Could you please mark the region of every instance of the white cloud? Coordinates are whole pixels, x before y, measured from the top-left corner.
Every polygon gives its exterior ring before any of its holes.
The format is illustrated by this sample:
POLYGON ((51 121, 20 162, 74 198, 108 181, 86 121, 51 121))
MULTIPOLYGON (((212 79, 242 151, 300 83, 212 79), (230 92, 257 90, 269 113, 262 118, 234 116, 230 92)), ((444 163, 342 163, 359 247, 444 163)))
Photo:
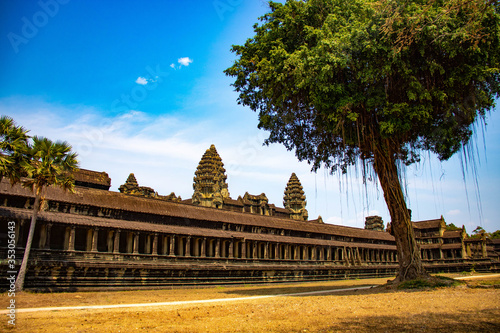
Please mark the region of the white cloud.
POLYGON ((194 61, 188 57, 182 57, 178 59, 178 63, 184 66, 190 66, 188 65, 194 61))
POLYGON ((138 84, 142 85, 146 85, 148 82, 148 80, 146 78, 142 77, 138 77, 136 81, 134 81, 138 84))
POLYGON ((451 216, 457 216, 463 213, 458 209, 454 209, 456 210, 451 210, 446 213, 446 215, 451 216))
POLYGON ((176 67, 174 63, 172 63, 171 65, 170 63, 170 67, 174 69, 176 69, 176 67))
MULTIPOLYGON (((43 135, 55 140, 67 140, 79 155, 82 168, 108 172, 112 180, 113 192, 125 181, 129 173, 134 172, 140 185, 152 187, 161 194, 168 194, 173 191, 184 198, 192 196, 192 180, 199 160, 211 143, 215 144, 227 170, 229 190, 234 199, 248 191, 252 194, 266 193, 270 203, 282 207, 285 184, 293 171, 298 175, 306 193, 309 216, 312 220, 321 214, 325 222, 363 228, 366 215, 381 215, 386 225, 390 218, 381 191, 370 184, 366 188, 366 197, 363 191, 364 186, 359 178, 352 174, 348 177, 334 175, 322 170, 316 174, 310 173, 310 165, 297 162, 293 152, 288 152, 282 145, 261 146, 268 133, 257 130, 256 126, 249 126, 249 118, 242 114, 221 122, 221 117, 193 118, 187 106, 181 109, 187 111, 179 116, 149 114, 133 110, 111 117, 102 116, 103 111, 90 107, 73 105, 68 107, 25 98, 0 99, 0 113, 13 116, 17 123, 31 130, 30 135, 43 135)), ((481 223, 473 209, 467 213, 467 208, 457 209, 468 205, 465 197, 460 201, 458 190, 449 191, 447 186, 442 185, 443 191, 435 191, 432 184, 427 187, 410 186, 410 191, 414 220, 436 219, 442 214, 448 217, 447 222, 459 226, 464 224, 469 232, 481 223), (442 202, 435 208, 436 197, 442 202)), ((485 194, 482 225, 489 231, 499 230, 494 195, 485 194), (491 196, 493 203, 485 204, 491 196)), ((198 98, 191 99, 198 109, 203 107, 198 98)), ((430 180, 424 175, 421 180, 426 185, 430 180)), ((470 205, 474 209, 473 197, 469 197, 470 205)))

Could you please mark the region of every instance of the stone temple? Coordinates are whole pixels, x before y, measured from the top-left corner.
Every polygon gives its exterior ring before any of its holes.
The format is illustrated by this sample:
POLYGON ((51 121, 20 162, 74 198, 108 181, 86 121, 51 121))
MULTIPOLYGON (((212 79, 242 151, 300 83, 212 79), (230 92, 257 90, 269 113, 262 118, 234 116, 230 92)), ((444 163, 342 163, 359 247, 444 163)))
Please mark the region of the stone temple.
MULTIPOLYGON (((235 199, 231 198, 228 188, 226 171, 220 155, 213 144, 203 155, 194 173, 192 197, 184 200, 173 193, 162 196, 150 187, 141 186, 132 172, 117 192, 110 191, 111 180, 106 173, 80 169, 75 174, 76 193, 69 193, 54 187, 48 188, 38 217, 26 279, 25 288, 33 290, 82 290, 148 288, 221 284, 247 284, 265 282, 308 281, 395 275, 398 267, 395 239, 385 229, 381 217, 367 217, 365 229, 323 223, 321 217, 310 221, 306 207, 306 196, 298 176, 293 173, 284 188, 283 208, 268 202, 265 193, 254 195, 247 193, 235 199)), ((477 271, 498 271, 500 267, 498 244, 484 238, 468 239, 464 229, 447 231, 443 217, 437 219, 413 223, 425 267, 431 272, 466 271, 473 267, 477 271)), ((7 233, 9 222, 15 222, 15 242, 16 258, 19 264, 26 244, 34 200, 33 194, 19 185, 12 186, 4 179, 0 184, 0 251, 3 258, 7 258, 7 233)), ((4 279, 0 284, 1 289, 6 290, 8 281, 4 279)), ((0 262, 3 270, 8 271, 6 259, 0 262)))

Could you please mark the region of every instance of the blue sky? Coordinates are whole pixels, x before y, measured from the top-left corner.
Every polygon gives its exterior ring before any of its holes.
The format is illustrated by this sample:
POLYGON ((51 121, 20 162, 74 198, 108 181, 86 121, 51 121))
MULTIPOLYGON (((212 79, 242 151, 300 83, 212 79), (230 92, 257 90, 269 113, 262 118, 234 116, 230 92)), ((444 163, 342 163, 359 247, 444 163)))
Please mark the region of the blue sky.
MULTIPOLYGON (((133 171, 140 185, 152 187, 161 194, 173 192, 185 199, 192 195, 192 180, 199 160, 211 143, 215 144, 226 166, 230 194, 234 199, 248 191, 252 194, 266 193, 271 203, 282 206, 284 188, 292 172, 297 173, 306 193, 310 219, 321 215, 327 223, 363 227, 366 215, 381 215, 386 223, 390 220, 380 187, 373 183, 364 186, 359 175, 353 172, 347 176, 331 175, 325 169, 311 174, 309 165, 297 161, 293 153, 278 145, 261 146, 268 133, 257 130, 257 115, 247 108, 237 105, 237 96, 223 72, 236 59, 230 51, 231 44, 241 44, 253 34, 253 24, 269 9, 263 0, 149 1, 112 1, 52 0, 30 1, 4 0, 0 2, 0 113, 14 118, 16 122, 30 130, 30 134, 68 141, 79 155, 81 168, 109 172, 114 192, 133 171)), ((466 227, 469 233, 479 224, 488 231, 500 229, 498 196, 500 187, 499 170, 500 115, 498 109, 489 115, 487 129, 475 139, 477 172, 467 172, 464 180, 459 155, 442 164, 433 156, 425 155, 421 164, 408 169, 406 175, 408 202, 415 220, 433 219, 443 215, 448 223, 466 227)))

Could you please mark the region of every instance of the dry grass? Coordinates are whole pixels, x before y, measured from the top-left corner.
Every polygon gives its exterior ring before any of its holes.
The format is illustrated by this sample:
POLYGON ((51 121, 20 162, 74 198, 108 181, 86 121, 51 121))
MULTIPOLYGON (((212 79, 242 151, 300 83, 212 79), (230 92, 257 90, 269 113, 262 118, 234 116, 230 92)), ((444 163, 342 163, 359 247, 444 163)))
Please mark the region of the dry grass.
MULTIPOLYGON (((462 286, 457 287, 427 290, 405 291, 379 287, 369 290, 326 295, 296 296, 230 302, 139 308, 18 313, 15 332, 249 332, 447 332, 500 332, 500 289, 492 288, 484 289, 462 286)), ((119 292, 40 294, 25 293, 15 296, 21 307, 157 302, 232 297, 241 297, 266 294, 292 293, 368 284, 384 283, 386 279, 373 279, 271 286, 253 286, 245 287, 163 290, 119 292)), ((5 318, 0 326, 0 331, 9 331, 5 318)), ((2 304, 6 304, 6 295, 2 295, 2 304)))

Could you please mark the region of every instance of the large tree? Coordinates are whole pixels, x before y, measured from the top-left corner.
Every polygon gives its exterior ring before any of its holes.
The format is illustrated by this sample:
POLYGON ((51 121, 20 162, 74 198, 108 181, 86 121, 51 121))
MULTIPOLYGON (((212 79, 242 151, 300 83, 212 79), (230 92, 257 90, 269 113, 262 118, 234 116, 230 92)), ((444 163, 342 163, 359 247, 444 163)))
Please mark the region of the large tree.
POLYGON ((24 287, 24 281, 33 238, 36 226, 37 216, 40 210, 43 197, 44 191, 48 186, 57 186, 70 191, 74 191, 74 184, 73 173, 76 169, 78 164, 76 153, 71 151, 71 146, 66 142, 54 142, 46 138, 34 136, 32 145, 29 148, 30 163, 24 168, 28 177, 23 182, 23 186, 29 188, 33 191, 35 198, 28 237, 21 266, 16 281, 16 290, 21 291, 24 287))
POLYGON ((345 172, 360 160, 365 171, 370 166, 378 177, 392 220, 391 228, 396 240, 400 270, 396 280, 402 281, 425 275, 401 184, 402 168, 416 162, 423 151, 433 152, 442 160, 446 160, 468 144, 478 121, 485 121, 486 112, 494 107, 494 100, 500 93, 500 22, 497 2, 481 0, 422 0, 418 1, 384 0, 316 0, 302 1, 290 0, 283 4, 270 2, 271 12, 260 18, 261 24, 254 24, 255 36, 232 48, 238 58, 224 73, 235 78, 234 86, 239 95, 238 102, 259 113, 259 127, 271 132, 265 143, 280 143, 290 150, 294 150, 298 159, 311 162, 315 171, 321 166, 345 172))

